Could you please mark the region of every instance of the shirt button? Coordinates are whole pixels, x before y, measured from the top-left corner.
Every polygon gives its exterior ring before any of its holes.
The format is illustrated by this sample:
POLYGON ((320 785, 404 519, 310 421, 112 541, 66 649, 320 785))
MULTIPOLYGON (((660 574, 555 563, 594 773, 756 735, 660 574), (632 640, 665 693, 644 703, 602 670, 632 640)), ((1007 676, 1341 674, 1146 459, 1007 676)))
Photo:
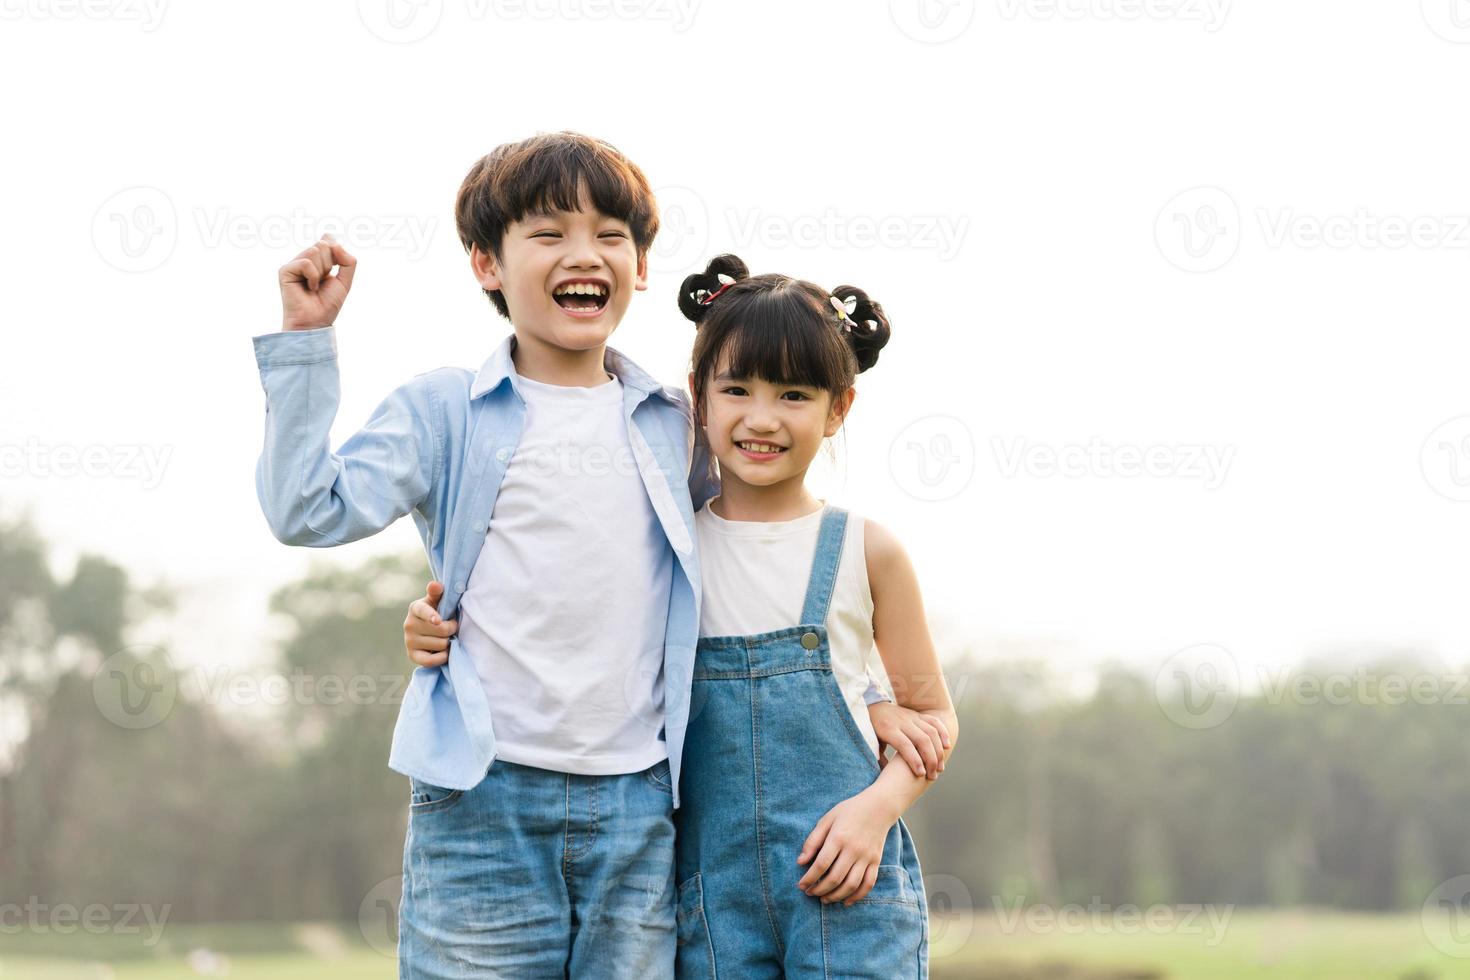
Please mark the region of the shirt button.
POLYGON ((480 521, 476 521, 473 525, 473 530, 477 533, 484 533, 486 525, 480 521))
POLYGON ((804 649, 811 650, 815 650, 820 644, 820 639, 815 632, 807 632, 802 635, 800 642, 804 649))
POLYGON ((495 456, 496 460, 501 463, 507 462, 511 456, 511 451, 507 448, 502 448, 496 451, 495 456))
POLYGON ((455 583, 455 587, 456 591, 463 592, 466 587, 466 583, 463 581, 459 581, 455 583))

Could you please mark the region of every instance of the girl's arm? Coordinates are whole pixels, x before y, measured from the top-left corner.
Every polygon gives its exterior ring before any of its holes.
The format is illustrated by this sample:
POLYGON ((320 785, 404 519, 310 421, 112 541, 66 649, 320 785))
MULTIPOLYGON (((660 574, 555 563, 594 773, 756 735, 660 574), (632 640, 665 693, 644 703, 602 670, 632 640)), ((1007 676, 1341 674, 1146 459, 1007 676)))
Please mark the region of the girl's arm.
MULTIPOLYGON (((899 705, 938 718, 949 736, 942 760, 947 761, 958 738, 958 722, 927 625, 917 575, 901 543, 886 529, 869 520, 865 526, 865 556, 874 606, 874 637, 899 705)), ((797 885, 806 893, 827 903, 841 901, 849 905, 865 896, 874 884, 888 830, 933 782, 904 766, 885 766, 869 788, 837 805, 823 817, 804 843, 797 864, 812 864, 797 885)))

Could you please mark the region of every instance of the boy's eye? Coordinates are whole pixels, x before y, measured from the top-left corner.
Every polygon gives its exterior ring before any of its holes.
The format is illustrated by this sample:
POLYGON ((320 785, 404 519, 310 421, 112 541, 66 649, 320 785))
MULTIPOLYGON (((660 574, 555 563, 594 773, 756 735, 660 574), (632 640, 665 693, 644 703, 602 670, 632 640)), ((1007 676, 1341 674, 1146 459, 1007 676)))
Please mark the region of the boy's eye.
POLYGON ((602 237, 627 238, 627 234, 621 231, 613 231, 602 232, 602 237))
POLYGON ((561 233, 550 230, 546 230, 537 232, 531 235, 532 238, 547 237, 557 237, 561 233))

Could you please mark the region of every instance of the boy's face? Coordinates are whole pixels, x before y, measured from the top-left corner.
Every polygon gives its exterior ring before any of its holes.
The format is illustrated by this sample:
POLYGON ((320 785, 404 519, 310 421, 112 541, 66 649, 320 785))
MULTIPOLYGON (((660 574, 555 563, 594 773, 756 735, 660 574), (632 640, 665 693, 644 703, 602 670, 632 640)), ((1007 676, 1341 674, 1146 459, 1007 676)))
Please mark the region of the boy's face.
POLYGON ((796 478, 802 480, 826 437, 834 435, 840 428, 856 394, 851 387, 835 400, 827 390, 797 385, 777 384, 756 378, 737 378, 730 375, 726 358, 722 355, 705 391, 702 419, 712 454, 719 460, 721 480, 733 478, 754 486, 770 486, 796 478))
POLYGON ((581 210, 530 214, 506 227, 498 257, 472 248, 471 263, 482 286, 502 292, 519 341, 569 350, 586 350, 606 343, 626 312, 633 291, 647 289, 647 257, 639 255, 627 222, 598 212, 583 195, 581 210))

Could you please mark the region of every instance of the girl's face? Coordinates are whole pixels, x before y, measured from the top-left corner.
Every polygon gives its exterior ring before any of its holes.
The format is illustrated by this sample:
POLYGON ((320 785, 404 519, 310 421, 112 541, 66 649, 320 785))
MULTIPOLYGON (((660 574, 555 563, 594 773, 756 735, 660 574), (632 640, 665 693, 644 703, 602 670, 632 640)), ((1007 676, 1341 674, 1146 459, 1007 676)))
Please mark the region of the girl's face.
POLYGON ((739 378, 729 375, 727 359, 722 355, 706 387, 702 420, 712 452, 719 461, 722 482, 735 479, 752 486, 769 486, 804 477, 824 438, 834 435, 840 428, 856 394, 851 388, 835 399, 828 390, 797 385, 777 384, 756 378, 739 378))

